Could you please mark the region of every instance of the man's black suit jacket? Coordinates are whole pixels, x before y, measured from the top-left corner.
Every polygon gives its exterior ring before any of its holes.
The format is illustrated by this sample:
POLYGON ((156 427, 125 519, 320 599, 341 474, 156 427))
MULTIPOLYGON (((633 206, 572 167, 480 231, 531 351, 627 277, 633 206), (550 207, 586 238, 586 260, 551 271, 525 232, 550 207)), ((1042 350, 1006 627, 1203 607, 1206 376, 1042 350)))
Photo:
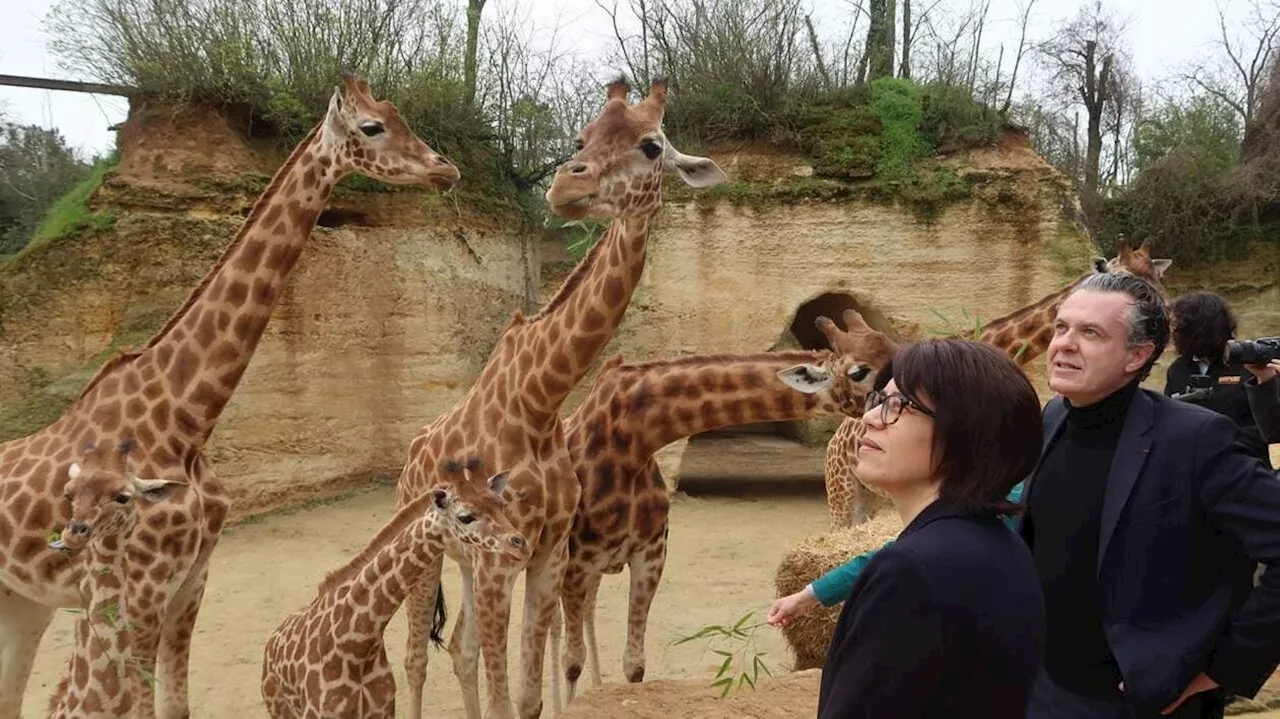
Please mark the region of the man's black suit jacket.
MULTIPOLYGON (((1157 712, 1173 700, 1198 673, 1204 671, 1230 693, 1252 698, 1280 661, 1280 537, 1280 479, 1243 446, 1234 422, 1222 415, 1142 389, 1136 394, 1126 418, 1107 482, 1102 511, 1098 562, 1101 590, 1101 613, 1105 634, 1123 675, 1127 697, 1143 712, 1157 712), (1258 561, 1266 565, 1255 588, 1253 578, 1258 561)), ((1044 411, 1044 455, 1061 434, 1068 410, 1060 397, 1051 401, 1044 411)), ((1026 515, 1018 524, 1023 538, 1034 548, 1036 518, 1026 515)), ((1029 507, 1038 468, 1024 488, 1022 502, 1029 507)))

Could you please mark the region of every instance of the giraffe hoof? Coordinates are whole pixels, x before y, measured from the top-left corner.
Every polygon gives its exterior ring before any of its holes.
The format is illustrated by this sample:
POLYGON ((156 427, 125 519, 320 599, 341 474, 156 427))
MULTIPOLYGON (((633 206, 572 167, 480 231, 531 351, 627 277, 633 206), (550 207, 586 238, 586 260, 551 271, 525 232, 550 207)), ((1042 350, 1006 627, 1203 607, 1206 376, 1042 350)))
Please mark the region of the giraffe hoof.
POLYGON ((566 668, 565 676, 568 682, 577 682, 581 675, 582 671, 582 667, 579 665, 571 665, 566 668))
POLYGON ((628 681, 632 683, 642 683, 645 675, 645 666, 639 666, 631 671, 628 676, 628 681))

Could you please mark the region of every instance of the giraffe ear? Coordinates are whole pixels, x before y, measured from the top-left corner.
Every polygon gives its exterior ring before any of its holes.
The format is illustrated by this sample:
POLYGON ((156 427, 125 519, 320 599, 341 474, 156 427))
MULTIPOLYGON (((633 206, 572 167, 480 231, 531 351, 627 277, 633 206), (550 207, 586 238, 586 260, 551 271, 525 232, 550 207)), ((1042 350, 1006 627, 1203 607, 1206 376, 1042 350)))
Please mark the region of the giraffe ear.
POLYGON ((776 374, 784 384, 802 393, 809 394, 814 394, 827 389, 832 385, 832 379, 830 373, 824 368, 812 364, 802 363, 780 371, 776 374))
POLYGON ((675 169, 687 185, 697 188, 703 188, 713 186, 727 181, 727 175, 709 158, 687 155, 675 148, 663 132, 662 141, 664 148, 664 165, 669 169, 675 169))
POLYGON ((1171 265, 1173 261, 1172 259, 1153 259, 1152 262, 1157 279, 1161 279, 1171 265))
POLYGON ((67 473, 70 480, 75 480, 81 475, 82 471, 81 466, 77 463, 72 463, 68 469, 67 473))
POLYGON ((136 497, 147 502, 156 502, 164 500, 181 487, 187 486, 186 481, 159 479, 141 479, 133 476, 132 483, 136 497))
POLYGON ((490 477, 487 482, 489 489, 496 494, 502 494, 507 485, 510 473, 509 471, 502 471, 490 477))

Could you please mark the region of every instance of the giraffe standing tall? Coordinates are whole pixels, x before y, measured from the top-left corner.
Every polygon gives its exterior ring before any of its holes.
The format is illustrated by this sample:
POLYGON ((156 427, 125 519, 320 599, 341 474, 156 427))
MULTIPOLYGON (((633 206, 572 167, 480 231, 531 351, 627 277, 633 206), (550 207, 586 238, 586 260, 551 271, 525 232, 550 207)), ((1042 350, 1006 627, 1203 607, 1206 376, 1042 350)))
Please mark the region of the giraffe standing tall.
MULTIPOLYGON (((1147 242, 1135 249, 1122 239, 1117 244, 1118 255, 1110 260, 1095 257, 1091 271, 1058 291, 1048 295, 1035 303, 986 324, 975 333, 977 340, 994 346, 1006 352, 1021 366, 1044 354, 1051 340, 1058 306, 1079 283, 1092 274, 1122 272, 1134 274, 1161 288, 1160 279, 1173 261, 1166 259, 1153 259, 1147 242)), ((860 419, 850 418, 842 422, 828 444, 825 473, 829 509, 833 527, 853 526, 866 521, 887 503, 887 499, 857 479, 856 447, 864 429, 860 419)))
POLYGON ((648 613, 664 569, 668 536, 669 492, 653 456, 657 450, 678 439, 717 428, 753 422, 786 421, 839 413, 859 414, 876 376, 874 368, 883 365, 894 348, 888 337, 867 325, 856 311, 847 310, 842 318, 845 330, 824 316, 816 322, 833 350, 694 356, 625 366, 617 355, 605 363, 581 405, 566 421, 566 436, 582 491, 569 545, 569 561, 561 597, 567 633, 564 660, 569 700, 573 699, 584 661, 583 629, 585 624, 594 687, 602 683, 594 623, 595 598, 603 575, 630 569, 628 636, 623 661, 624 676, 631 682, 643 681, 645 670, 644 645, 648 613))
POLYGON ((82 583, 83 611, 76 624, 73 653, 49 703, 52 718, 148 716, 145 702, 135 703, 152 691, 146 679, 134 666, 133 647, 134 605, 130 604, 126 587, 147 581, 142 569, 128 566, 126 544, 136 525, 138 504, 158 502, 186 483, 180 481, 140 479, 130 473, 127 465, 131 442, 87 447, 79 462, 71 464, 65 493, 73 508, 71 519, 57 540, 50 543, 52 550, 87 553, 87 571, 82 583))
POLYGON ((501 497, 508 475, 504 471, 485 479, 470 474, 480 466, 449 461, 440 468, 449 480, 401 508, 353 559, 326 577, 311 605, 285 618, 264 647, 261 689, 268 714, 274 719, 298 719, 323 716, 332 719, 395 719, 396 684, 383 641, 384 629, 401 605, 409 588, 419 581, 439 582, 438 559, 448 542, 474 547, 479 551, 505 554, 519 560, 527 558, 530 546, 505 515, 501 497))
MULTIPOLYGON (((655 82, 645 100, 629 106, 630 86, 622 79, 609 85, 603 111, 579 133, 577 154, 559 169, 547 196, 553 211, 564 217, 611 216, 608 229, 540 313, 527 319, 516 313, 474 384, 456 406, 417 434, 399 480, 398 503, 404 505, 431 487, 430 469, 443 457, 478 456, 488 466, 510 467, 508 514, 534 549, 527 564, 500 555, 447 552, 461 566, 463 596, 449 648, 461 685, 468 718, 479 718, 478 661, 483 650, 487 692, 486 717, 504 719, 512 715, 507 673, 507 635, 514 582, 522 569, 526 574, 518 708, 521 718, 538 717, 542 707, 542 673, 546 640, 567 558, 567 540, 580 493, 558 412, 569 393, 594 364, 620 322, 644 267, 650 225, 661 205, 662 170, 673 167, 690 186, 705 187, 726 179, 712 160, 684 155, 673 148, 661 130, 666 94, 665 82, 655 82)), ((406 602, 409 624, 406 672, 411 694, 410 718, 420 718, 427 663, 427 634, 437 585, 419 582, 406 602)))
POLYGON ((161 330, 140 350, 120 354, 100 368, 71 407, 49 427, 0 446, 0 694, 0 719, 17 719, 39 642, 56 607, 75 607, 86 561, 50 550, 45 539, 56 524, 69 518, 70 506, 59 501, 76 449, 110 435, 137 440, 136 460, 143 476, 185 477, 204 514, 199 529, 191 539, 191 518, 170 501, 141 507, 142 528, 129 538, 130 559, 159 579, 153 601, 161 610, 159 624, 137 626, 133 653, 144 670, 154 673, 158 651, 162 719, 187 717, 187 656, 212 554, 230 506, 227 494, 205 459, 202 449, 257 347, 285 282, 334 186, 344 176, 355 171, 388 182, 451 187, 459 178, 458 169, 414 135, 391 103, 374 101, 364 80, 344 75, 345 97, 336 87, 326 114, 280 168, 224 254, 161 330))

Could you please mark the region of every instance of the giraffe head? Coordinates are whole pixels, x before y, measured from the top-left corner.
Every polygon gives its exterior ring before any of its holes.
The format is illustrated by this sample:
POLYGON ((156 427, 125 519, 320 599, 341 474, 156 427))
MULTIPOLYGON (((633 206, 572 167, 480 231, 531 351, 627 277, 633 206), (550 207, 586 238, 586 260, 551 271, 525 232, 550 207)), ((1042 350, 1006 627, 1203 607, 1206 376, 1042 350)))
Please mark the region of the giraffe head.
MULTIPOLYGON (((388 101, 377 101, 372 97, 369 85, 364 79, 344 72, 345 97, 339 88, 335 87, 324 121, 325 135, 323 141, 331 153, 338 177, 351 173, 358 173, 391 184, 425 184, 444 190, 452 188, 460 178, 459 170, 449 159, 435 151, 416 135, 402 119, 395 105, 388 101)), ((318 161, 323 164, 326 160, 323 152, 318 161)))
POLYGON ((509 472, 502 471, 483 480, 477 473, 481 462, 473 458, 464 465, 452 460, 445 462, 442 468, 444 473, 452 476, 450 481, 432 488, 433 504, 438 520, 437 525, 445 535, 463 545, 471 545, 483 551, 504 554, 520 560, 528 559, 533 549, 506 515, 506 504, 501 495, 506 487, 509 472))
POLYGON ((842 314, 846 329, 842 330, 833 320, 821 315, 814 322, 830 343, 832 352, 828 360, 821 366, 807 363, 799 364, 779 372, 778 376, 785 384, 803 393, 825 393, 842 412, 853 417, 861 417, 867 396, 872 388, 878 371, 890 358, 898 346, 886 335, 872 328, 856 310, 848 309, 842 314))
POLYGON ((661 206, 661 182, 664 169, 674 169, 688 185, 701 188, 721 183, 727 179, 722 170, 709 158, 685 155, 672 146, 662 129, 667 89, 666 80, 655 80, 645 100, 633 105, 627 104, 631 88, 624 78, 608 84, 606 102, 599 116, 585 126, 576 138, 576 154, 559 167, 546 197, 554 213, 569 219, 580 219, 586 216, 617 217, 643 215, 656 211, 661 206))
POLYGON ((1147 281, 1163 292, 1162 277, 1172 263, 1172 259, 1155 259, 1151 257, 1150 240, 1145 240, 1138 248, 1132 248, 1124 236, 1117 238, 1117 255, 1109 260, 1099 257, 1093 259, 1095 273, 1127 273, 1135 275, 1147 281))
POLYGON ((132 441, 124 441, 113 447, 108 444, 90 445, 83 450, 80 461, 72 463, 68 470, 69 480, 64 489, 64 499, 71 504, 71 518, 57 539, 49 544, 54 549, 73 551, 81 550, 92 539, 113 536, 127 537, 133 530, 138 502, 160 502, 176 489, 186 485, 183 481, 139 478, 129 469, 128 458, 134 446, 132 441))

